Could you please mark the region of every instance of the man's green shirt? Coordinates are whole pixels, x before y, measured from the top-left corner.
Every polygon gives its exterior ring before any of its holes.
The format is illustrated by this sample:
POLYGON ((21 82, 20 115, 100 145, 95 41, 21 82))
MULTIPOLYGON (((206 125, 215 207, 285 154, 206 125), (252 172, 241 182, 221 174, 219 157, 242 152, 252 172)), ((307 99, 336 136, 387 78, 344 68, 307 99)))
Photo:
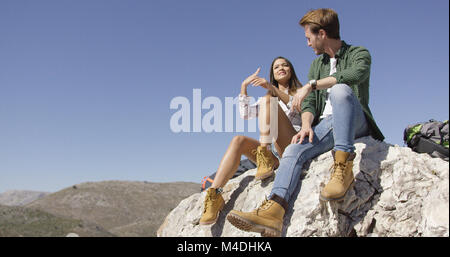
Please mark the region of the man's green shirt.
MULTIPOLYGON (((375 139, 383 141, 384 137, 380 130, 376 124, 368 105, 369 103, 369 86, 371 59, 369 51, 362 47, 348 45, 342 40, 342 46, 335 55, 337 61, 336 66, 336 72, 332 76, 336 78, 338 84, 345 84, 351 87, 355 95, 359 101, 365 114, 370 130, 370 135, 375 139)), ((319 118, 324 111, 326 99, 326 90, 317 90, 310 93, 305 99, 302 104, 302 112, 311 112, 314 116, 313 126, 319 122, 319 118)), ((308 77, 309 80, 315 79, 316 80, 322 79, 330 76, 330 58, 328 54, 323 54, 315 59, 311 65, 308 77)))

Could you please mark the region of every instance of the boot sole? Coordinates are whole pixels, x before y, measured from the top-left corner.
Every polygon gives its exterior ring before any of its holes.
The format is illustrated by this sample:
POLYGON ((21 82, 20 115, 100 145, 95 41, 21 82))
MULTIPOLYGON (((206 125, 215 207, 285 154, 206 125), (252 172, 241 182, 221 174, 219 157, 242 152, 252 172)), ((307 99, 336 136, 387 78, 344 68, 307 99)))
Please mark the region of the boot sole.
POLYGON ((320 194, 319 198, 321 199, 319 200, 326 201, 339 201, 345 198, 346 195, 349 190, 353 187, 354 183, 354 180, 349 186, 345 193, 344 192, 343 196, 336 198, 327 198, 321 195, 323 194, 320 194))
MULTIPOLYGON (((254 179, 257 180, 263 180, 272 176, 276 173, 273 171, 277 168, 273 167, 271 171, 262 176, 258 176, 258 178, 256 175, 254 179)), ((277 167, 278 169, 278 166, 277 167)))
POLYGON ((261 236, 266 237, 279 237, 281 236, 281 232, 273 228, 267 227, 262 225, 256 224, 239 216, 232 213, 227 214, 227 220, 234 226, 241 230, 249 232, 254 232, 261 233, 261 236))
POLYGON ((215 224, 217 221, 220 215, 220 212, 223 210, 225 203, 223 202, 217 214, 217 216, 215 220, 209 221, 199 222, 200 225, 208 225, 215 224))
POLYGON ((270 177, 274 175, 274 170, 272 170, 272 171, 262 176, 256 177, 255 175, 255 180, 263 180, 270 177))

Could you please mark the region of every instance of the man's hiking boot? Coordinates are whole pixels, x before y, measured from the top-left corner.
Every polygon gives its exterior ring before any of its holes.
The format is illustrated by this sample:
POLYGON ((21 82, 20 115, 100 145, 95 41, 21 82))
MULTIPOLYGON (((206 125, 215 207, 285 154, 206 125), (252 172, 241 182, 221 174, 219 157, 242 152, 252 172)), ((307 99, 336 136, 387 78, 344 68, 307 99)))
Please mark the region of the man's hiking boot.
POLYGON ((217 192, 215 188, 208 188, 206 194, 204 205, 204 209, 200 220, 200 225, 207 225, 214 224, 217 220, 219 216, 219 212, 223 209, 224 205, 224 200, 221 194, 217 192))
POLYGON ((278 201, 265 199, 260 207, 255 210, 251 212, 243 212, 232 210, 227 216, 227 220, 233 225, 239 229, 246 231, 255 232, 259 232, 262 236, 267 237, 278 237, 281 235, 283 223, 283 218, 287 207, 287 203, 283 198, 276 196, 271 198, 273 199, 276 197, 278 201))
POLYGON ((271 177, 274 173, 275 167, 278 163, 276 159, 273 155, 271 151, 266 148, 268 147, 258 146, 256 150, 253 150, 253 152, 256 156, 257 168, 257 172, 255 176, 255 180, 262 180, 266 178, 271 177))
POLYGON ((341 151, 337 151, 333 150, 332 152, 334 160, 334 164, 331 168, 332 173, 331 178, 327 185, 323 189, 320 195, 320 199, 325 201, 340 200, 344 197, 346 193, 354 181, 354 177, 352 169, 353 167, 353 161, 357 153, 352 153, 341 151))

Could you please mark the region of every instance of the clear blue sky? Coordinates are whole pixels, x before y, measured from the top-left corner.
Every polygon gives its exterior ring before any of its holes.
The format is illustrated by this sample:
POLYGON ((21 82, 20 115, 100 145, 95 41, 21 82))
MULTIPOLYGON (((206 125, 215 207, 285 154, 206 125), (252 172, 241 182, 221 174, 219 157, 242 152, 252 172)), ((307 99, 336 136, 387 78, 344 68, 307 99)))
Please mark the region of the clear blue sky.
MULTIPOLYGON (((108 180, 129 180, 163 182, 176 181, 200 182, 203 177, 215 171, 228 144, 237 133, 173 133, 170 128, 170 117, 176 112, 168 107, 175 96, 184 96, 192 102, 193 88, 201 88, 203 97, 212 96, 221 98, 238 96, 241 81, 261 66, 261 74, 267 78, 272 58, 283 55, 291 60, 301 82, 306 83, 310 64, 316 56, 306 44, 303 30, 298 24, 299 19, 310 9, 329 7, 338 11, 341 25, 341 37, 348 43, 367 47, 372 56, 370 107, 388 143, 403 145, 402 132, 408 124, 432 118, 442 120, 449 119, 449 2, 445 0, 417 1, 286 1, 214 1, 208 0, 170 1, 82 1, 45 1, 1 0, 0 9, 0 192, 12 189, 56 191, 81 182, 108 180)), ((265 94, 261 88, 251 88, 248 93, 256 97, 265 94)), ((256 138, 257 133, 241 133, 256 138)))

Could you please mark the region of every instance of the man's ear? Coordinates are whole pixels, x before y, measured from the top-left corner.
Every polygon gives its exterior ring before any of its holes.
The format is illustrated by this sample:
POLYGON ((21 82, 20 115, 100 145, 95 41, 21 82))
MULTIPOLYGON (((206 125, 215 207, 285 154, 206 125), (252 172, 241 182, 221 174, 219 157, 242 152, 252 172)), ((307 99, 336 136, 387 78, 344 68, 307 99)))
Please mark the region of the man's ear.
POLYGON ((321 39, 325 39, 325 38, 327 35, 325 30, 323 29, 319 29, 318 34, 318 35, 321 39))

